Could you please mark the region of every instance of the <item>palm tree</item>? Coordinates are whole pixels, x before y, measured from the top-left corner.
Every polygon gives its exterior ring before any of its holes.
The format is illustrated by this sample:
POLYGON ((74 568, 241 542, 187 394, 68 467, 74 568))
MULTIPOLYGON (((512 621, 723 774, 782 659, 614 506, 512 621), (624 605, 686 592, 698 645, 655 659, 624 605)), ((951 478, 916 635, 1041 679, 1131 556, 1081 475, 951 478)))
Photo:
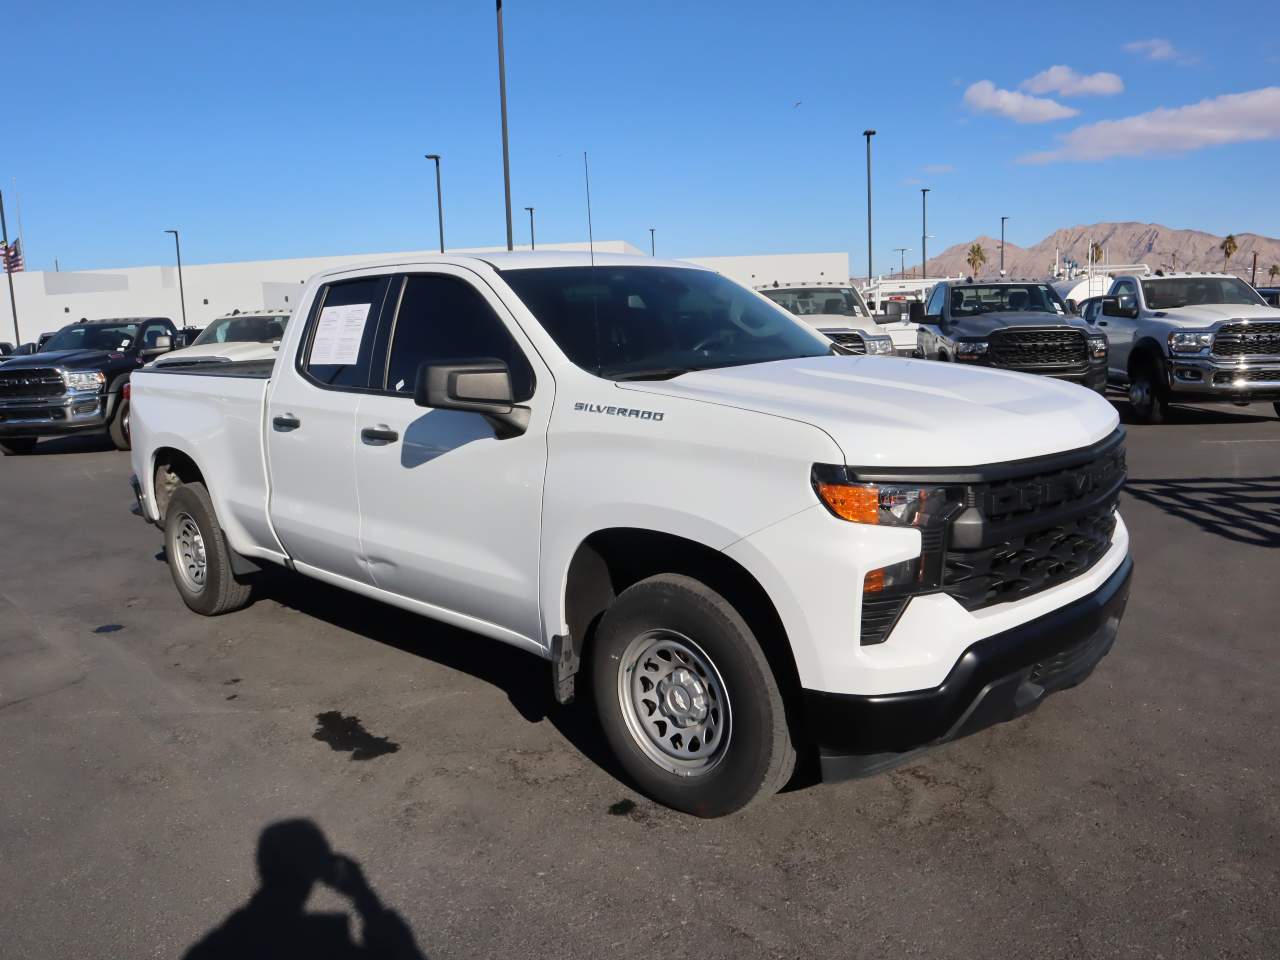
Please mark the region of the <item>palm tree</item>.
POLYGON ((1277 276, 1280 276, 1280 267, 1273 263, 1268 270, 1268 275, 1274 284, 1277 276))
POLYGON ((1104 255, 1104 251, 1100 242, 1094 241, 1090 247, 1090 259, 1093 264, 1096 265, 1102 262, 1104 255))
POLYGON ((1231 258, 1238 249, 1238 244, 1233 234, 1229 234, 1224 239, 1219 247, 1224 256, 1224 272, 1227 271, 1229 262, 1231 258))
POLYGON ((975 242, 969 249, 967 254, 966 261, 970 267, 974 276, 976 276, 980 269, 987 261, 987 256, 983 248, 980 244, 975 242))

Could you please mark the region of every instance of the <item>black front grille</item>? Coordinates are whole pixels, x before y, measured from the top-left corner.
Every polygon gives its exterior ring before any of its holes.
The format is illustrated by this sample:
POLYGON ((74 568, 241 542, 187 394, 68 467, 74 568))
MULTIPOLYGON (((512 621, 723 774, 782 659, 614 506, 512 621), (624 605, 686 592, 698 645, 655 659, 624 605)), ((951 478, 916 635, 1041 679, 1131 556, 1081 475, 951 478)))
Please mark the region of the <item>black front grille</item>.
POLYGON ((1214 384, 1230 384, 1239 380, 1247 383, 1264 382, 1280 382, 1280 368, 1245 369, 1223 372, 1225 371, 1214 372, 1214 384))
POLYGON ((972 550, 948 550, 944 558, 943 589, 970 611, 996 603, 1020 599, 1074 578, 1091 568, 1109 549, 1116 522, 1115 505, 1114 501, 1079 517, 1025 535, 1013 537, 989 547, 972 550))
POLYGON ((866 351, 865 343, 861 336, 856 333, 828 332, 824 335, 851 354, 864 355, 866 351))
POLYGON ((1087 344, 1083 332, 1070 328, 1045 330, 1005 330, 993 332, 989 338, 988 359, 992 365, 1013 368, 1078 365, 1087 363, 1087 344))
POLYGON ((1220 357, 1280 356, 1280 322, 1240 322, 1224 325, 1214 337, 1212 351, 1213 355, 1220 357))
POLYGON ((65 384, 58 370, 51 368, 29 368, 7 371, 0 368, 0 399, 23 399, 61 397, 65 391, 65 384))

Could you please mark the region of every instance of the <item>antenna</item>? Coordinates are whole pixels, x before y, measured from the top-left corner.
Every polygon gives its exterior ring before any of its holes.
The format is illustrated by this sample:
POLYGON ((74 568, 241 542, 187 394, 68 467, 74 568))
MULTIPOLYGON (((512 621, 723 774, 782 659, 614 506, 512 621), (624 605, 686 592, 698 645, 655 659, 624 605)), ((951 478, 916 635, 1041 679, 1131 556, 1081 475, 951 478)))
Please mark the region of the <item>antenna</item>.
POLYGON ((586 151, 583 152, 584 166, 584 178, 586 189, 586 196, 588 223, 590 260, 591 266, 594 266, 594 257, 593 234, 590 191, 588 155, 586 151))

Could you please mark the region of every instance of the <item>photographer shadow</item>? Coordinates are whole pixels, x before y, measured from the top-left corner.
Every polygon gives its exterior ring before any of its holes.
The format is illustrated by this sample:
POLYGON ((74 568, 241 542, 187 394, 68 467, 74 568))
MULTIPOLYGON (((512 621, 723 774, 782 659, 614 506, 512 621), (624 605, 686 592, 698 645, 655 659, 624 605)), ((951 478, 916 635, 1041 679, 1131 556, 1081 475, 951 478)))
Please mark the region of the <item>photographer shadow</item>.
POLYGON ((356 861, 332 851, 321 829, 309 819, 292 819, 271 824, 260 833, 257 851, 257 864, 261 885, 248 901, 187 951, 185 960, 249 960, 297 956, 315 960, 356 958, 375 960, 425 960, 408 925, 399 914, 383 905, 369 886, 356 861), (353 938, 348 913, 307 912, 306 905, 317 881, 349 899, 361 921, 360 943, 353 938))

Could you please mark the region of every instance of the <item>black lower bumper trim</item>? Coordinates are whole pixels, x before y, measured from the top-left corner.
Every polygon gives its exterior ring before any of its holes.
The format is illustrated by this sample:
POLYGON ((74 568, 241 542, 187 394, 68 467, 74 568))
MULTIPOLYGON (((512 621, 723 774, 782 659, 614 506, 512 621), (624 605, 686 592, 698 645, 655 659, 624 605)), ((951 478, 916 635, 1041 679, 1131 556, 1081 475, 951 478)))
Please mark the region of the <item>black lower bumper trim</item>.
POLYGON ((975 643, 964 652, 943 682, 936 688, 876 696, 852 695, 808 690, 802 691, 809 733, 820 749, 824 780, 868 775, 895 766, 925 748, 962 737, 1033 710, 1048 694, 1081 683, 1111 648, 1127 601, 1133 561, 1127 556, 1118 569, 1095 592, 1048 614, 975 643))

